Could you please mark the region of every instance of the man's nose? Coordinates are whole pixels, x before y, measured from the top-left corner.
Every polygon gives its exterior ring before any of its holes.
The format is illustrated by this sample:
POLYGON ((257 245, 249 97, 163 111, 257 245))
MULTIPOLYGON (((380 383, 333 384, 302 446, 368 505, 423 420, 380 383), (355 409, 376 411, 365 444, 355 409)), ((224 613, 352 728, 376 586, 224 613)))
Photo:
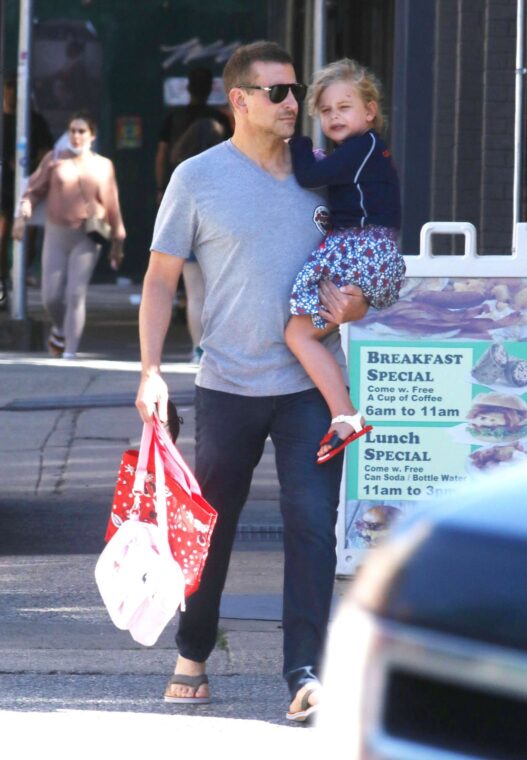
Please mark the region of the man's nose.
POLYGON ((297 112, 298 110, 298 103, 291 90, 290 88, 286 97, 284 103, 291 107, 297 112))

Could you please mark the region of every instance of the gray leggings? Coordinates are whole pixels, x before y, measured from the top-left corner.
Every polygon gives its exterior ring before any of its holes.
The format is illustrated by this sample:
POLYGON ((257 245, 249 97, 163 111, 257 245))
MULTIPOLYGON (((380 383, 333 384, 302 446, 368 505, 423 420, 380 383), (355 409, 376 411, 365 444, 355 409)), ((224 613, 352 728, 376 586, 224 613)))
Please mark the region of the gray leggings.
POLYGON ((99 255, 100 247, 86 236, 83 230, 60 226, 47 221, 45 227, 45 231, 42 256, 42 296, 43 306, 50 316, 56 331, 65 336, 65 353, 75 354, 84 328, 87 289, 99 255))

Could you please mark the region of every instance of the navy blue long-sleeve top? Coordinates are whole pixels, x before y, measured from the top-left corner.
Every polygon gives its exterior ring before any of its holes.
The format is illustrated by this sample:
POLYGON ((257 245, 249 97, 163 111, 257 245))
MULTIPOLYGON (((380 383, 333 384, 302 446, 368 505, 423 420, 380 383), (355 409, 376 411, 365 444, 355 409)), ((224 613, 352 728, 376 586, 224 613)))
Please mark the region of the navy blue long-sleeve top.
POLYGON ((379 225, 399 229, 401 222, 401 208, 398 176, 389 150, 386 144, 373 129, 361 135, 349 137, 328 156, 320 160, 315 159, 311 138, 303 136, 291 138, 290 143, 294 173, 299 184, 307 188, 327 186, 333 228, 343 228, 356 226, 379 225))

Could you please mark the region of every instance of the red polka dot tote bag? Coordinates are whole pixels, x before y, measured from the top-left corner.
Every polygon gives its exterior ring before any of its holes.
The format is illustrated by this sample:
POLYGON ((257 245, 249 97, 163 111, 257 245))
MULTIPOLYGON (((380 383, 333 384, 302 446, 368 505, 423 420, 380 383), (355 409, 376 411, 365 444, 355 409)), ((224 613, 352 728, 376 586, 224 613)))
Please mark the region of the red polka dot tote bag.
POLYGON ((162 424, 155 416, 153 424, 153 434, 150 439, 147 471, 143 487, 138 491, 135 487, 136 473, 140 452, 135 450, 125 451, 120 464, 110 517, 104 539, 107 543, 125 522, 138 516, 140 521, 157 525, 156 492, 156 459, 154 452, 156 443, 158 452, 157 463, 161 462, 164 469, 164 488, 169 546, 174 558, 181 568, 185 579, 185 597, 189 596, 198 589, 209 549, 211 538, 218 515, 213 507, 202 497, 200 488, 193 474, 162 424))

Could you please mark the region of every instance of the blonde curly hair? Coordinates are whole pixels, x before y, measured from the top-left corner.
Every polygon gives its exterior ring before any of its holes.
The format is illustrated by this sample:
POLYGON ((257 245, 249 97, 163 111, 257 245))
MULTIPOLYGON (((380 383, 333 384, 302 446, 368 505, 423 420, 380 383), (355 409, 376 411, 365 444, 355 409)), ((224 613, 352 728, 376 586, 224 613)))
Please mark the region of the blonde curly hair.
POLYGON ((387 124, 381 108, 382 94, 382 86, 379 79, 366 67, 352 59, 344 58, 329 64, 315 72, 307 94, 307 102, 309 114, 313 116, 318 113, 320 97, 325 89, 333 83, 344 81, 350 81, 355 85, 364 103, 375 102, 377 106, 377 113, 371 127, 379 132, 383 132, 387 124))

